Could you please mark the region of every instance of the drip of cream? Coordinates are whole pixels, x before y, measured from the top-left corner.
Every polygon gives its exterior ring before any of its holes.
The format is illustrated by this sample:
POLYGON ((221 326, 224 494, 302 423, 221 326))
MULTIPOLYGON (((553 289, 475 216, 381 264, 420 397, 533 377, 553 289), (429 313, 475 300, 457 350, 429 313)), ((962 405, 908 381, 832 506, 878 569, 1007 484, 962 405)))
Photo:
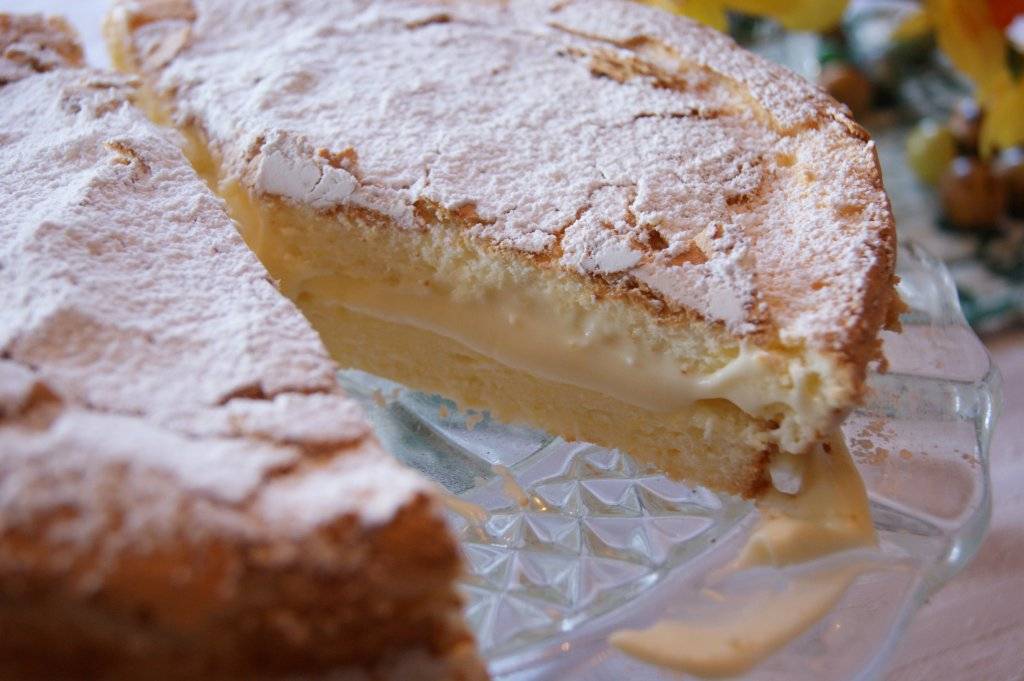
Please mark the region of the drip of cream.
POLYGON ((786 494, 773 487, 766 489, 756 501, 761 518, 735 563, 737 569, 765 565, 780 567, 812 560, 833 553, 859 547, 874 546, 876 540, 865 487, 840 434, 836 433, 825 443, 819 445, 806 455, 800 456, 777 454, 799 468, 800 488, 795 494, 786 494))
POLYGON ((509 468, 503 465, 497 464, 492 466, 493 471, 498 475, 502 482, 503 493, 512 500, 523 509, 531 506, 533 501, 529 495, 518 482, 509 468))
MULTIPOLYGON (((726 609, 714 623, 663 620, 644 630, 621 630, 610 637, 611 645, 642 660, 686 673, 712 678, 735 676, 745 672, 804 632, 830 611, 856 577, 872 566, 859 564, 792 578, 783 590, 763 593, 726 609)), ((731 568, 737 570, 761 566, 781 567, 809 561, 847 549, 875 546, 876 538, 870 516, 866 491, 839 432, 804 458, 800 489, 793 496, 769 488, 757 502, 762 518, 731 568)))
MULTIPOLYGON (((531 507, 542 511, 548 509, 541 498, 531 495, 519 484, 511 470, 507 466, 496 464, 491 467, 501 481, 503 493, 521 508, 531 507)), ((449 510, 463 518, 474 526, 483 526, 490 516, 489 512, 481 506, 451 494, 442 494, 443 502, 449 510)))
POLYGON ((485 524, 490 515, 488 511, 481 506, 472 502, 467 501, 454 495, 445 493, 440 495, 443 503, 449 510, 465 519, 472 526, 481 526, 485 524))

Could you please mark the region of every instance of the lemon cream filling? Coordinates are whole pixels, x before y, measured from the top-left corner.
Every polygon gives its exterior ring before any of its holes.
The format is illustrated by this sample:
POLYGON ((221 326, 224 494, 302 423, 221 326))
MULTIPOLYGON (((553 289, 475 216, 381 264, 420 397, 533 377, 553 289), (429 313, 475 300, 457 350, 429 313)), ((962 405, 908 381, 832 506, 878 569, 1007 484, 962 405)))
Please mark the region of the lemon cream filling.
POLYGON ((420 328, 451 339, 502 364, 548 380, 593 390, 654 412, 675 412, 701 400, 726 399, 754 417, 779 421, 777 444, 786 451, 802 451, 817 433, 804 431, 796 421, 797 414, 819 414, 830 409, 821 389, 821 373, 830 369, 823 357, 817 366, 795 357, 783 358, 742 340, 731 357, 713 371, 688 373, 671 354, 636 341, 614 316, 592 311, 555 309, 550 300, 540 299, 527 287, 517 289, 460 291, 448 290, 442 281, 420 281, 418 285, 362 280, 343 275, 296 271, 281 281, 288 294, 298 300, 317 298, 384 321, 420 328))

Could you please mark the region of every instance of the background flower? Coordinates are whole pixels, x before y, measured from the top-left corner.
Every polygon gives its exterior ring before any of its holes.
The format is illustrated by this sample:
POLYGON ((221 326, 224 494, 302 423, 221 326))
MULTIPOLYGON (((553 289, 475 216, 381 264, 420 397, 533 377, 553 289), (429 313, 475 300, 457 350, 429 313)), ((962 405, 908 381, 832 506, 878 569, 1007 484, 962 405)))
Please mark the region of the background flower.
POLYGON ((647 4, 685 15, 722 30, 727 28, 727 11, 735 11, 760 16, 770 17, 778 21, 788 29, 806 31, 824 31, 837 25, 841 19, 848 0, 640 0, 647 4))
POLYGON ((976 96, 985 111, 980 137, 980 152, 989 155, 995 148, 1007 148, 1024 143, 1024 57, 1009 36, 1016 18, 1024 15, 1024 0, 927 0, 926 6, 936 32, 938 45, 956 67, 972 80, 976 88, 976 96))

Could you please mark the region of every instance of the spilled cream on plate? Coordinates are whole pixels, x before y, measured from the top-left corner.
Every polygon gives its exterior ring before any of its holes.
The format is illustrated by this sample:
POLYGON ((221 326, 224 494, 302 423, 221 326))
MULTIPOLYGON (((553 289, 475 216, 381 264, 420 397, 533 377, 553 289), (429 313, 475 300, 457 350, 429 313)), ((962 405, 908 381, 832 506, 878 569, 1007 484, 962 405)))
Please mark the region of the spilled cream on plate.
MULTIPOLYGON (((728 677, 742 674, 810 628, 831 610, 858 575, 875 567, 869 563, 856 563, 791 578, 784 589, 763 592, 726 608, 715 621, 662 620, 645 630, 623 630, 613 633, 609 641, 620 650, 647 662, 703 677, 728 677)), ((793 495, 770 488, 756 501, 762 518, 729 570, 738 570, 764 566, 781 567, 807 562, 849 549, 875 546, 876 540, 865 488, 841 436, 838 432, 802 459, 800 489, 793 495)))

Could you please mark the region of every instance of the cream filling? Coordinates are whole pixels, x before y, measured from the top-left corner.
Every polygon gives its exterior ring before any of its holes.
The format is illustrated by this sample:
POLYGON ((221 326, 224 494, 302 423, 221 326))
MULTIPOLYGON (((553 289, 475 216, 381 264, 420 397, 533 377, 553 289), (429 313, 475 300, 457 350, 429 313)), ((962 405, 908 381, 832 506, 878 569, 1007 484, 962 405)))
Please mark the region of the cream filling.
POLYGON ((831 410, 821 389, 822 375, 834 369, 825 357, 812 355, 809 360, 770 353, 744 340, 735 355, 711 373, 686 373, 668 352, 658 351, 634 340, 619 318, 594 312, 568 314, 528 287, 512 290, 489 289, 458 295, 431 281, 417 287, 351 278, 342 275, 302 276, 298 271, 281 283, 292 298, 314 297, 387 322, 413 326, 451 339, 502 364, 551 381, 592 390, 654 412, 675 412, 699 400, 726 399, 755 418, 784 419, 774 434, 783 451, 802 452, 817 433, 800 425, 800 417, 807 414, 813 424, 831 410))
MULTIPOLYGON (((639 659, 689 674, 712 678, 731 677, 744 673, 807 630, 830 611, 858 575, 875 567, 868 563, 858 563, 794 577, 781 591, 768 591, 726 605, 715 621, 662 620, 645 630, 616 631, 609 640, 614 646, 639 659)), ((768 489, 757 501, 762 518, 730 569, 739 570, 760 566, 781 567, 809 561, 848 549, 873 546, 877 543, 864 484, 851 459, 840 434, 834 434, 827 448, 819 445, 809 456, 798 457, 802 463, 800 491, 792 495, 768 489)))

